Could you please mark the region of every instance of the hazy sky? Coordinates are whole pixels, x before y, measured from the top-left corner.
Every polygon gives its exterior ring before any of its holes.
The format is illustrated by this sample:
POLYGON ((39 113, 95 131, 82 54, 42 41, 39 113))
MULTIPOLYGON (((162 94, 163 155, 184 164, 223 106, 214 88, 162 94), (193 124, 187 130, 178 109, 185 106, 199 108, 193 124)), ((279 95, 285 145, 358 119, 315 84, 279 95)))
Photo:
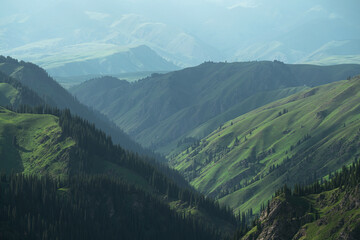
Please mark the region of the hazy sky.
POLYGON ((360 5, 360 0, 291 0, 184 0, 180 1, 170 0, 104 0, 100 1, 90 0, 0 0, 0 53, 18 47, 38 41, 53 39, 61 39, 61 45, 57 40, 57 47, 72 44, 99 41, 121 45, 141 43, 141 38, 146 39, 142 43, 149 45, 159 52, 171 52, 176 55, 176 48, 184 48, 183 55, 200 59, 211 57, 231 60, 231 54, 249 46, 253 49, 258 45, 270 44, 273 49, 277 41, 294 54, 298 51, 311 52, 321 47, 328 42, 360 38, 360 16, 358 12, 360 5), (138 17, 127 18, 123 17, 129 15, 138 17))

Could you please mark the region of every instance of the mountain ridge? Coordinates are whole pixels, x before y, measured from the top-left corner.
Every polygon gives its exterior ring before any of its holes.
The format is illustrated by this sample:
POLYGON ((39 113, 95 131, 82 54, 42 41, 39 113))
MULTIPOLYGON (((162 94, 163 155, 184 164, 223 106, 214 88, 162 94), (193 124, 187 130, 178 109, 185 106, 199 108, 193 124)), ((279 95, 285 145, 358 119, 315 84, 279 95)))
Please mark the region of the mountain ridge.
POLYGON ((284 184, 306 183, 311 182, 320 177, 327 175, 329 171, 334 171, 350 161, 359 154, 356 148, 358 143, 359 111, 358 90, 360 86, 360 77, 354 78, 313 88, 290 96, 264 106, 231 120, 171 160, 172 165, 181 172, 191 183, 195 188, 207 195, 218 198, 221 203, 243 211, 251 207, 258 211, 260 202, 265 202, 272 192, 284 184))
POLYGON ((82 104, 58 83, 50 77, 45 70, 32 63, 17 60, 10 57, 6 57, 0 56, 0 71, 18 81, 23 85, 33 91, 42 98, 45 104, 62 109, 67 108, 72 112, 94 123, 108 134, 112 136, 113 141, 120 144, 125 148, 132 150, 141 154, 146 154, 161 160, 161 156, 158 155, 149 150, 144 148, 130 137, 103 115, 96 111, 89 108, 82 104))
POLYGON ((169 154, 183 149, 183 147, 177 148, 179 142, 186 138, 200 139, 213 131, 216 124, 219 126, 228 120, 255 108, 311 86, 315 86, 342 79, 360 73, 360 65, 342 65, 326 67, 307 65, 287 65, 278 61, 270 62, 221 63, 206 62, 198 66, 164 74, 157 74, 130 84, 122 84, 113 89, 104 89, 106 84, 99 79, 83 83, 70 90, 80 101, 100 111, 111 119, 126 132, 142 144, 165 154, 169 154), (249 103, 251 98, 258 100, 250 105, 245 103, 249 103), (261 93, 267 95, 267 99, 261 100, 261 93), (254 94, 259 94, 257 98, 254 94))

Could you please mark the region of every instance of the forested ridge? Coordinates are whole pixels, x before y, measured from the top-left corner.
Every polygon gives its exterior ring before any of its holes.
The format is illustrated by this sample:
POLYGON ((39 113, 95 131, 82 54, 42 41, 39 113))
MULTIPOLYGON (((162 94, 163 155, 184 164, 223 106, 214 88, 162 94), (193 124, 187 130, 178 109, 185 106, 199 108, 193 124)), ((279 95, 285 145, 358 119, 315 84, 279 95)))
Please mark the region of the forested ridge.
POLYGON ((240 225, 232 239, 298 239, 301 237, 305 239, 339 239, 340 237, 344 239, 357 239, 360 233, 360 206, 359 202, 360 190, 360 162, 357 160, 348 166, 344 166, 338 171, 329 174, 326 178, 322 178, 311 184, 306 185, 296 184, 292 189, 285 185, 276 191, 271 201, 261 205, 261 212, 259 216, 253 220, 251 226, 246 226, 240 225))
MULTIPOLYGON (((103 131, 108 135, 110 135, 112 139, 116 144, 120 144, 124 148, 140 154, 153 157, 160 161, 163 161, 163 157, 148 149, 143 148, 140 144, 136 142, 106 117, 101 113, 82 104, 66 90, 62 87, 42 68, 30 62, 19 61, 16 59, 9 57, 0 56, 0 71, 5 76, 12 79, 11 84, 15 83, 17 85, 21 84, 23 89, 24 88, 31 90, 32 94, 35 93, 42 99, 42 103, 26 98, 20 103, 14 105, 14 107, 24 104, 34 106, 44 104, 61 109, 70 109, 71 112, 90 122, 95 124, 95 126, 103 131)), ((25 92, 19 92, 19 97, 24 98, 23 93, 28 94, 29 90, 25 92)), ((5 104, 5 106, 13 106, 12 104, 5 104)))
POLYGON ((0 71, 0 83, 8 84, 14 88, 18 91, 18 95, 9 96, 8 102, 9 103, 5 104, 11 107, 17 107, 25 104, 35 106, 40 105, 44 105, 45 103, 43 99, 39 97, 36 93, 27 87, 21 84, 20 82, 13 78, 7 75, 0 71))
POLYGON ((22 105, 17 108, 17 113, 50 114, 57 116, 62 130, 62 138, 71 138, 76 142, 76 146, 72 148, 69 164, 67 178, 45 177, 17 174, 3 175, 2 180, 3 191, 1 204, 8 217, 4 219, 5 233, 12 237, 35 239, 42 237, 57 236, 61 239, 91 238, 98 239, 102 236, 109 236, 109 240, 123 235, 125 239, 165 239, 173 234, 178 235, 173 239, 218 239, 225 236, 229 233, 215 224, 213 219, 217 219, 235 227, 237 222, 230 208, 222 207, 217 203, 192 190, 178 173, 152 159, 147 159, 113 144, 111 138, 87 121, 71 114, 69 110, 61 110, 47 106, 33 107, 22 105), (207 217, 199 218, 188 210, 170 209, 169 202, 179 201, 192 209, 205 213, 207 217), (109 215, 116 214, 102 215, 104 211, 90 211, 90 209, 104 209, 109 207, 109 201, 117 203, 119 217, 115 219, 109 215), (109 171, 104 167, 108 162, 127 170, 130 176, 122 175, 123 172, 109 171), (82 228, 75 231, 69 225, 77 226, 79 219, 84 219, 84 214, 92 214, 93 218, 87 221, 82 228), (24 230, 22 224, 25 218, 30 218, 37 223, 33 226, 38 226, 38 220, 41 227, 37 228, 29 227, 24 230), (41 212, 41 206, 47 205, 55 210, 41 212), (101 230, 96 234, 86 229, 93 228, 98 225, 101 230), (34 204, 22 205, 24 199, 34 200, 34 204), (131 182, 132 178, 143 179, 141 183, 131 182), (124 229, 114 226, 118 224, 124 225, 124 229), (63 231, 71 233, 67 235, 58 234, 63 231), (14 235, 11 231, 26 235, 14 235), (63 222, 62 218, 69 219, 67 223, 63 222), (71 220, 72 213, 76 219, 71 220), (127 212, 122 210, 133 208, 127 212), (130 218, 130 222, 122 223, 130 218), (144 211, 138 212, 138 207, 144 211), (19 213, 13 216, 14 211, 19 213))
POLYGON ((184 216, 173 211, 164 203, 154 196, 135 187, 110 177, 97 175, 96 176, 82 175, 63 181, 46 177, 30 176, 19 174, 1 175, 0 200, 0 239, 7 239, 170 239, 219 239, 221 236, 219 232, 192 218, 184 216))
POLYGON ((184 150, 198 140, 203 138, 228 121, 262 106, 314 86, 342 80, 360 73, 360 65, 352 64, 337 65, 333 66, 299 65, 286 64, 279 61, 252 61, 231 63, 219 62, 205 62, 200 65, 164 74, 156 74, 136 82, 131 83, 113 78, 106 77, 90 80, 72 88, 70 90, 81 102, 98 110, 110 118, 126 132, 142 144, 170 156, 184 150))

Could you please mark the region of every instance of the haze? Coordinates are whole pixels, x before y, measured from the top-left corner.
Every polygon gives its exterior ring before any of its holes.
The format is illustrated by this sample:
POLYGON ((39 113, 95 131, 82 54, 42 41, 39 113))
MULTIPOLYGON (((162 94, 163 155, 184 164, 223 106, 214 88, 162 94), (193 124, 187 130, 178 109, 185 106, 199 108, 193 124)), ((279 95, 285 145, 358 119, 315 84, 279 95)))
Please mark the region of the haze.
POLYGON ((360 1, 285 1, 245 0, 241 1, 229 0, 207 0, 187 1, 161 0, 85 1, 55 0, 47 1, 37 0, 31 1, 1 0, 0 17, 0 55, 9 55, 22 60, 32 61, 48 69, 60 66, 70 62, 78 62, 84 59, 98 59, 142 45, 148 46, 163 58, 179 67, 191 66, 206 61, 230 61, 279 60, 288 63, 313 63, 323 65, 342 63, 360 63, 360 18, 357 12, 360 7, 360 1))

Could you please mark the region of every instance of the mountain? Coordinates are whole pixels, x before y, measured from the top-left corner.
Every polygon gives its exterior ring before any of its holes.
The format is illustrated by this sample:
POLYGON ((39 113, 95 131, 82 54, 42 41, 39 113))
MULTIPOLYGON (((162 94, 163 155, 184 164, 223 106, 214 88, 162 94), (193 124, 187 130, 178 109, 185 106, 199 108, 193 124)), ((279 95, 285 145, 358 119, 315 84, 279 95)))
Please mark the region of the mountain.
POLYGON ((164 166, 125 150, 118 145, 113 145, 112 139, 81 118, 72 116, 69 110, 60 110, 46 107, 28 108, 19 108, 17 113, 0 107, 0 141, 1 197, 1 235, 13 239, 20 239, 27 235, 36 236, 47 234, 65 239, 74 239, 92 232, 96 224, 96 233, 89 234, 89 238, 98 239, 100 235, 116 238, 130 236, 135 239, 152 238, 175 238, 181 239, 186 236, 191 239, 216 239, 232 231, 236 222, 229 208, 221 208, 212 201, 188 188, 185 182, 181 188, 177 183, 181 183, 181 177, 175 172, 164 166), (76 226, 78 221, 83 221, 84 225, 76 230, 71 226, 76 226), (22 225, 24 218, 28 222, 22 225))
POLYGON ((41 98, 34 92, 28 88, 22 85, 21 83, 5 74, 0 71, 0 106, 7 106, 18 107, 25 104, 33 106, 42 105, 46 104, 42 98, 41 98))
POLYGON ((335 64, 339 62, 344 63, 359 63, 360 59, 358 54, 360 53, 360 39, 354 40, 332 41, 325 44, 299 61, 304 63, 321 65, 328 65, 335 64))
POLYGON ((74 140, 70 138, 62 138, 62 131, 59 125, 58 120, 55 116, 47 115, 23 114, 18 114, 7 110, 1 107, 0 120, 1 137, 0 148, 0 156, 2 160, 0 164, 0 169, 6 173, 17 172, 28 174, 35 174, 48 175, 54 177, 63 177, 68 175, 69 161, 69 156, 75 144, 74 140))
MULTIPOLYGON (((41 97, 43 102, 48 105, 62 109, 67 108, 71 110, 71 112, 86 119, 90 122, 94 123, 97 127, 101 129, 106 133, 110 135, 115 143, 119 144, 123 147, 139 153, 140 154, 146 154, 160 159, 162 158, 150 151, 143 148, 109 120, 98 112, 90 109, 82 104, 50 77, 46 71, 34 64, 22 61, 19 61, 10 57, 6 57, 0 56, 0 72, 2 72, 6 75, 17 80, 23 86, 31 90, 41 97)), ((32 105, 32 102, 25 102, 22 103, 32 105)))
POLYGON ((73 53, 74 56, 70 53, 66 55, 67 59, 62 59, 55 55, 56 59, 49 59, 54 57, 54 56, 47 57, 42 59, 42 65, 50 75, 58 77, 69 77, 74 76, 95 74, 110 75, 129 72, 158 71, 164 71, 177 70, 178 67, 159 56, 151 49, 144 45, 136 47, 104 56, 99 57, 95 56, 82 57, 73 53))
POLYGON ((289 65, 276 61, 270 62, 218 63, 207 62, 198 66, 164 74, 155 74, 150 77, 133 83, 105 77, 88 81, 70 89, 76 98, 86 105, 93 107, 113 120, 117 125, 143 145, 166 154, 173 154, 202 138, 227 121, 263 105, 305 89, 310 86, 314 86, 342 79, 360 73, 360 65, 342 65, 323 67, 311 65, 289 65))
MULTIPOLYGON (((166 60, 182 67, 194 66, 208 60, 219 61, 229 61, 278 60, 288 63, 304 63, 307 57, 324 46, 337 48, 332 42, 360 40, 359 18, 356 11, 360 4, 355 0, 351 0, 341 4, 335 1, 316 0, 307 2, 290 2, 282 0, 267 1, 261 0, 240 2, 235 0, 198 2, 184 1, 174 3, 157 1, 150 4, 145 0, 135 2, 130 0, 100 2, 76 3, 72 1, 50 2, 45 4, 39 0, 34 0, 32 5, 23 0, 7 3, 7 8, 0 13, 0 23, 2 27, 0 33, 0 54, 33 62, 48 70, 46 66, 58 62, 70 62, 75 64, 81 59, 105 59, 114 54, 123 52, 137 46, 146 45, 166 60), (41 8, 36 7, 41 4, 41 8)), ((345 53, 333 55, 330 62, 327 56, 315 59, 320 64, 359 63, 360 52, 355 44, 349 56, 341 56, 345 53)))
POLYGON ((171 160, 171 164, 182 173, 195 189, 209 196, 218 198, 221 203, 242 211, 252 208, 257 212, 262 202, 266 202, 274 191, 286 183, 290 187, 296 183, 301 184, 307 184, 336 170, 342 166, 352 162, 358 155, 360 116, 360 94, 360 76, 354 78, 313 88, 293 95, 264 106, 231 120, 171 160))
POLYGON ((158 199, 132 186, 117 180, 102 176, 96 176, 92 177, 86 176, 74 178, 67 182, 24 175, 12 175, 8 177, 3 175, 0 181, 1 185, 0 193, 5 200, 0 203, 1 213, 0 235, 1 239, 85 239, 184 239, 221 239, 222 235, 190 218, 186 218, 176 213, 158 199), (14 184, 18 185, 15 189, 14 184))
MULTIPOLYGON (((62 86, 66 89, 68 89, 74 86, 91 79, 103 77, 109 75, 99 74, 90 74, 88 75, 84 75, 65 77, 54 76, 53 78, 62 86)), ((122 80, 126 80, 130 82, 133 82, 146 77, 150 76, 155 73, 165 73, 169 71, 146 71, 144 72, 135 72, 115 74, 111 74, 112 77, 115 77, 122 80)))
POLYGON ((271 202, 269 201, 267 207, 263 206, 263 210, 260 216, 254 223, 255 226, 247 232, 240 229, 237 231, 235 239, 339 239, 357 239, 360 232, 360 205, 358 200, 360 196, 360 174, 359 161, 352 164, 349 168, 343 166, 342 170, 330 176, 327 180, 322 179, 321 182, 316 182, 307 186, 297 186, 292 190, 285 186, 277 191, 271 202))

